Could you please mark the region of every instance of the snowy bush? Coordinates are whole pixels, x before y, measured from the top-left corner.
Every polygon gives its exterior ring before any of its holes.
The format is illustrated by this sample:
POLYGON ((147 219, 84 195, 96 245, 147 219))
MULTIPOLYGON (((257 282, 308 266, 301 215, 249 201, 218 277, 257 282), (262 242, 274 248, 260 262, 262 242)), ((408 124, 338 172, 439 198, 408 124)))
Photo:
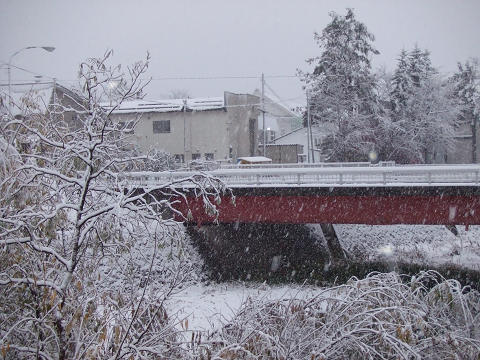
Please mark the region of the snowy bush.
POLYGON ((274 301, 247 300, 232 321, 225 325, 219 333, 214 334, 196 348, 201 357, 219 359, 398 359, 477 359, 480 355, 480 298, 478 292, 462 287, 457 281, 444 279, 436 272, 424 272, 415 277, 405 279, 395 273, 375 273, 362 280, 352 278, 347 284, 324 290, 313 298, 293 298, 274 301))

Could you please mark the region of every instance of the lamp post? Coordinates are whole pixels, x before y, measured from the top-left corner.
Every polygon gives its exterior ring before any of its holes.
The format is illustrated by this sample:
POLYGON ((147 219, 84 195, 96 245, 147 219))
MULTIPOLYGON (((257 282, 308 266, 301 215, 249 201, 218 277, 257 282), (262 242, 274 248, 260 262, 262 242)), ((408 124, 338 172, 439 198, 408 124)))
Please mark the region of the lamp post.
POLYGON ((47 46, 30 46, 22 48, 11 55, 8 62, 8 98, 9 96, 8 102, 9 106, 8 107, 10 114, 11 112, 11 106, 12 102, 11 95, 11 67, 13 58, 18 54, 23 51, 29 49, 42 49, 48 52, 53 52, 55 49, 55 47, 47 46))

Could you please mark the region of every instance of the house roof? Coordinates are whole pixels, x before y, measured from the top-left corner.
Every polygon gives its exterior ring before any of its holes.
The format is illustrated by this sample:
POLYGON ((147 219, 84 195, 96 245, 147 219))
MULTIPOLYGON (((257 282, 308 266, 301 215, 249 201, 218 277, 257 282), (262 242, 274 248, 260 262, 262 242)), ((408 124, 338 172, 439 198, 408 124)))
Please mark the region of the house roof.
POLYGON ((300 127, 288 133, 281 136, 275 138, 274 141, 276 141, 283 138, 290 136, 290 135, 300 131, 303 130, 307 129, 306 128, 302 126, 303 127, 300 127))
MULTIPOLYGON (((211 98, 176 99, 156 100, 145 100, 141 99, 129 101, 126 101, 119 105, 113 112, 114 114, 129 113, 161 112, 176 112, 183 111, 186 104, 186 111, 196 111, 219 110, 223 110, 225 107, 224 97, 213 97, 211 98)), ((111 105, 107 103, 102 104, 106 109, 111 108, 111 105)))
POLYGON ((51 96, 54 82, 50 83, 33 83, 22 85, 18 85, 12 86, 10 96, 11 94, 12 105, 11 110, 13 115, 22 114, 27 108, 31 111, 37 111, 43 113, 47 111, 51 96))
POLYGON ((291 143, 279 144, 272 143, 268 144, 265 144, 266 147, 271 147, 288 146, 303 146, 303 144, 295 143, 291 143))
POLYGON ((12 86, 11 96, 12 100, 12 106, 11 110, 14 115, 22 114, 26 110, 34 112, 46 113, 52 102, 52 93, 55 86, 57 94, 61 92, 76 102, 81 102, 83 98, 82 95, 74 90, 53 82, 41 82, 39 83, 29 83, 12 86))
POLYGON ((242 161, 248 162, 254 164, 254 163, 271 162, 272 160, 272 159, 267 157, 261 156, 248 156, 246 157, 239 157, 238 156, 237 161, 242 161))

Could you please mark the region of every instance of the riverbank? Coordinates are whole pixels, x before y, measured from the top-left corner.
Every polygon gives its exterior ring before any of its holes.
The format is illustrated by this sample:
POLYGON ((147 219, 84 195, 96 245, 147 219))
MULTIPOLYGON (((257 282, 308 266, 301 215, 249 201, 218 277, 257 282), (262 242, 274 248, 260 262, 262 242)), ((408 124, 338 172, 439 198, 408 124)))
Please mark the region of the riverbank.
POLYGON ((227 281, 246 281, 267 282, 272 284, 291 283, 306 283, 314 285, 330 286, 343 283, 353 276, 361 279, 372 272, 389 272, 394 271, 400 274, 414 275, 420 271, 435 270, 446 278, 452 278, 476 289, 480 289, 480 226, 473 226, 467 231, 462 227, 457 227, 458 235, 454 234, 444 226, 414 226, 400 225, 392 226, 334 225, 341 244, 347 255, 346 261, 332 261, 329 256, 328 249, 319 225, 260 225, 242 224, 200 228, 192 227, 187 230, 204 261, 204 270, 210 280, 218 282, 227 281))

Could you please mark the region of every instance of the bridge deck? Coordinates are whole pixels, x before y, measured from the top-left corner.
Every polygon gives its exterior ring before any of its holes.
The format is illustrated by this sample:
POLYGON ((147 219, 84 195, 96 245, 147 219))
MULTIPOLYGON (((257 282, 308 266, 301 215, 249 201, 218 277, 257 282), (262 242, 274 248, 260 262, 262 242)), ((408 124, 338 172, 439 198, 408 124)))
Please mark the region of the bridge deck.
MULTIPOLYGON (((405 166, 383 167, 327 168, 223 169, 208 172, 208 174, 223 181, 232 189, 235 200, 225 195, 218 206, 219 216, 215 218, 205 213, 202 200, 194 197, 194 192, 187 192, 187 202, 179 201, 176 206, 190 221, 198 223, 223 222, 294 223, 340 223, 363 224, 420 224, 465 225, 480 224, 480 165, 465 165, 461 166, 405 166)), ((140 184, 147 187, 152 183, 177 181, 182 178, 192 176, 193 172, 169 172, 167 173, 145 173, 131 174, 132 178, 140 184)))
MULTIPOLYGON (((246 223, 319 223, 389 225, 394 224, 410 224, 467 225, 480 224, 480 187, 457 186, 439 187, 423 187, 334 187, 270 188, 266 187, 256 188, 234 188, 235 201, 230 197, 224 197, 218 207, 219 213, 217 221, 225 223, 241 222, 246 223)), ((181 201, 176 207, 184 214, 189 214, 190 222, 201 223, 214 223, 215 218, 206 214, 201 200, 187 194, 188 203, 181 201)))

